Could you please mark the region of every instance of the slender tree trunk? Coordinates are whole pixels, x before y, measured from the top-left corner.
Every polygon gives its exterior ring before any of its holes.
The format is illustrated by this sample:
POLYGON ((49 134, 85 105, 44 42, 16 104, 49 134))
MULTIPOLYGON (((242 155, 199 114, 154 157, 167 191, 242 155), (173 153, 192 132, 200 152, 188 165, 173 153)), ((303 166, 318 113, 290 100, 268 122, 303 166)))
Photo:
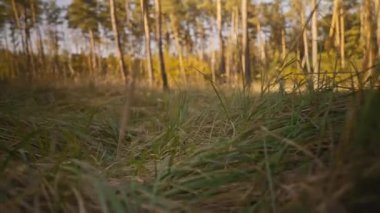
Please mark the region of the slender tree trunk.
POLYGON ((376 50, 374 42, 373 44, 375 32, 373 26, 374 26, 372 14, 372 0, 363 0, 362 15, 363 13, 362 27, 363 25, 362 37, 364 38, 365 44, 365 56, 363 62, 363 71, 367 71, 365 77, 365 82, 371 81, 369 82, 372 83, 374 79, 371 79, 374 73, 374 68, 373 68, 375 60, 376 50))
POLYGON ((40 70, 45 67, 45 60, 44 45, 43 45, 41 29, 37 20, 36 10, 36 6, 34 1, 30 1, 30 7, 32 14, 32 25, 35 26, 36 26, 37 40, 37 52, 39 57, 38 59, 39 65, 38 70, 40 70))
POLYGON ((284 27, 286 26, 283 26, 283 29, 281 31, 281 59, 284 60, 286 56, 287 52, 286 41, 286 33, 284 27))
POLYGON ((173 13, 170 16, 171 27, 172 29, 175 42, 176 50, 179 58, 180 72, 181 77, 184 82, 187 82, 185 70, 184 68, 183 51, 182 45, 180 43, 180 37, 179 33, 177 20, 173 13))
POLYGON ((239 5, 236 5, 235 10, 235 14, 234 26, 233 43, 235 46, 233 58, 235 62, 233 64, 233 71, 234 79, 235 83, 238 83, 238 73, 240 69, 241 64, 240 59, 241 61, 240 52, 239 34, 240 24, 239 9, 239 5))
POLYGON ((92 30, 89 31, 90 41, 90 47, 91 69, 91 74, 93 78, 97 73, 97 62, 96 58, 95 43, 95 38, 94 31, 92 30))
POLYGON ((242 46, 243 50, 242 59, 242 67, 245 79, 244 85, 245 89, 246 87, 250 87, 252 80, 250 66, 250 56, 248 32, 248 23, 247 19, 248 13, 248 0, 242 0, 241 10, 242 12, 242 46))
MULTIPOLYGON (((319 69, 318 50, 318 10, 319 4, 318 6, 317 0, 312 0, 312 7, 313 11, 312 20, 312 52, 313 72, 313 78, 315 82, 315 80, 319 74, 319 69)), ((317 82, 318 87, 319 86, 319 82, 317 82)))
POLYGON ((145 40, 146 56, 146 64, 148 72, 148 81, 150 86, 154 85, 153 84, 154 79, 153 66, 151 52, 151 42, 150 31, 149 18, 148 5, 148 1, 146 0, 140 0, 141 7, 144 23, 145 40))
POLYGON ((18 13, 16 2, 16 0, 12 0, 11 2, 12 6, 13 15, 15 19, 17 28, 20 29, 21 29, 20 17, 18 13))
POLYGON ((218 74, 221 75, 225 73, 225 61, 224 44, 222 32, 223 29, 222 9, 222 0, 218 0, 216 1, 217 5, 217 26, 219 46, 219 56, 218 61, 219 59, 218 70, 218 74))
POLYGON ((124 0, 124 5, 125 15, 126 13, 125 18, 125 22, 128 23, 129 23, 129 0, 124 0))
POLYGON ((189 21, 185 21, 185 25, 184 29, 185 33, 184 44, 185 56, 189 54, 191 54, 190 55, 194 53, 194 44, 191 37, 191 31, 193 31, 192 26, 190 26, 190 22, 189 21))
POLYGON ((216 53, 214 50, 211 54, 211 67, 212 81, 215 82, 216 80, 216 53))
POLYGON ((313 77, 312 74, 310 62, 309 47, 309 43, 307 33, 306 22, 304 6, 303 2, 300 0, 295 0, 293 5, 297 8, 297 12, 301 15, 299 16, 300 20, 300 28, 302 35, 303 51, 301 48, 299 52, 303 52, 301 60, 302 60, 302 70, 306 79, 307 85, 309 91, 313 91, 314 89, 313 77))
POLYGON ((380 62, 380 0, 375 0, 376 5, 375 6, 376 13, 377 31, 377 40, 378 56, 379 64, 380 62))
POLYGON ((206 39, 205 30, 203 28, 202 23, 198 23, 197 26, 197 30, 199 34, 199 48, 200 48, 199 52, 199 56, 200 60, 205 60, 205 55, 206 43, 206 39))
POLYGON ((239 6, 237 5, 232 8, 231 17, 231 24, 230 35, 228 43, 228 52, 227 54, 228 58, 226 62, 226 73, 227 81, 231 83, 233 81, 231 80, 236 80, 235 77, 236 77, 238 72, 238 68, 241 64, 239 62, 240 55, 239 50, 239 41, 238 37, 239 33, 239 6))
POLYGON ((346 65, 345 47, 345 12, 343 7, 343 3, 341 0, 340 11, 340 51, 341 63, 341 67, 344 69, 346 65))
POLYGON ((335 45, 339 45, 340 39, 340 38, 337 34, 338 31, 339 33, 339 26, 340 28, 339 21, 339 0, 334 0, 333 7, 333 12, 331 24, 329 32, 329 36, 331 40, 334 40, 335 44, 335 45))
POLYGON ((117 55, 119 59, 119 64, 122 74, 123 74, 126 85, 129 85, 131 78, 130 80, 129 72, 125 64, 124 58, 124 54, 122 46, 118 28, 118 23, 116 15, 116 11, 115 7, 114 0, 109 0, 110 14, 114 36, 116 46, 117 50, 117 55))
POLYGON ((266 63, 266 57, 265 46, 265 42, 262 36, 262 30, 260 21, 257 21, 256 26, 257 31, 258 35, 258 45, 260 52, 260 59, 263 65, 267 64, 266 63))
POLYGON ((12 6, 13 17, 14 17, 16 24, 18 30, 19 30, 21 38, 22 47, 24 52, 27 56, 27 67, 30 68, 29 47, 28 40, 27 25, 26 27, 27 21, 27 17, 25 13, 24 14, 24 26, 21 25, 21 15, 18 10, 16 0, 12 0, 11 2, 12 6))
POLYGON ((163 89, 165 91, 169 89, 168 81, 166 71, 164 59, 164 57, 162 45, 162 24, 161 5, 161 1, 159 0, 155 0, 155 4, 156 22, 156 40, 158 48, 158 52, 160 68, 161 76, 162 79, 163 89))
POLYGON ((124 53, 118 28, 118 22, 116 14, 116 9, 114 0, 109 0, 110 14, 115 41, 117 49, 117 54, 119 58, 119 65, 122 73, 124 77, 126 88, 126 95, 127 99, 123 108, 120 121, 119 134, 116 153, 116 157, 118 157, 120 152, 120 145, 124 140, 125 136, 125 132, 128 127, 129 118, 130 114, 130 109, 132 104, 134 93, 134 83, 133 76, 130 76, 129 70, 124 60, 124 53))
POLYGON ((230 79, 232 71, 234 61, 233 59, 234 54, 234 50, 236 47, 234 44, 234 37, 235 31, 234 33, 235 27, 235 16, 237 15, 235 11, 235 9, 234 7, 231 13, 231 21, 230 34, 228 39, 227 50, 226 70, 226 78, 227 82, 230 82, 230 79))
MULTIPOLYGON (((280 14, 280 33, 281 50, 280 55, 280 59, 284 64, 287 55, 286 36, 286 24, 285 15, 282 14, 282 7, 281 2, 280 0, 276 0, 275 2, 278 8, 276 11, 277 12, 280 14)), ((283 76, 283 71, 281 67, 279 67, 278 71, 277 78, 279 89, 280 94, 285 94, 285 85, 286 81, 284 75, 283 76)))
POLYGON ((31 35, 30 30, 31 32, 29 21, 30 18, 27 13, 26 9, 24 9, 23 17, 24 19, 23 21, 24 23, 25 44, 25 49, 27 57, 27 69, 30 69, 30 78, 32 79, 35 77, 36 73, 36 69, 34 59, 32 46, 31 39, 31 35))
POLYGON ((341 68, 345 68, 345 18, 345 14, 342 0, 334 0, 333 11, 333 15, 329 33, 330 40, 333 40, 336 51, 340 53, 340 58, 341 68))
MULTIPOLYGON (((287 54, 286 41, 286 37, 285 26, 282 26, 281 33, 281 59, 284 63, 285 62, 286 54, 287 54)), ((285 94, 285 80, 281 69, 280 71, 279 69, 278 78, 279 91, 281 94, 285 94)))
MULTIPOLYGON (((11 28, 10 31, 11 40, 12 46, 14 53, 18 53, 17 49, 18 45, 17 42, 16 33, 14 28, 11 28)), ((15 54, 10 55, 12 56, 12 61, 14 65, 13 68, 14 66, 14 74, 15 76, 19 74, 20 70, 20 68, 19 64, 16 60, 15 58, 15 54)))
POLYGON ((52 72, 55 74, 61 73, 60 72, 58 62, 59 55, 58 54, 58 41, 57 30, 56 26, 49 26, 48 33, 48 51, 50 55, 48 58, 49 63, 48 67, 49 65, 50 72, 52 72))
POLYGON ((11 47, 7 46, 9 45, 8 34, 6 27, 4 30, 4 41, 6 52, 6 60, 9 61, 8 72, 8 78, 12 78, 15 77, 16 71, 15 64, 15 60, 13 60, 13 57, 11 53, 12 52, 11 47))
POLYGON ((16 24, 17 29, 22 33, 20 33, 21 35, 21 40, 23 47, 24 52, 26 50, 25 37, 24 33, 22 29, 20 18, 20 16, 18 12, 16 1, 17 0, 13 0, 11 1, 12 7, 13 17, 14 17, 16 24))
POLYGON ((39 25, 37 28, 38 45, 38 50, 40 54, 39 53, 40 57, 40 63, 42 66, 43 68, 46 64, 46 62, 45 49, 42 37, 41 29, 39 25))

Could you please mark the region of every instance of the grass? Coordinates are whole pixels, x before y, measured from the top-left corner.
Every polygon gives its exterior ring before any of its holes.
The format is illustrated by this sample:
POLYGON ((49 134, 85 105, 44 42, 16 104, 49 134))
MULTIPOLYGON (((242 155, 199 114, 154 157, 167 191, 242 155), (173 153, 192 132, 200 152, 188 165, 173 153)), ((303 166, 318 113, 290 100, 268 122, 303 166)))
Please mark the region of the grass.
POLYGON ((268 94, 262 97, 226 88, 187 89, 163 93, 152 90, 139 88, 135 95, 125 139, 121 144, 118 159, 116 153, 119 134, 120 113, 126 98, 120 88, 102 87, 81 87, 53 88, 40 86, 30 89, 20 86, 4 87, 0 96, 0 208, 2 212, 42 211, 47 212, 247 212, 307 212, 311 209, 323 212, 336 209, 352 209, 370 206, 380 200, 378 194, 369 192, 368 185, 377 187, 379 166, 377 152, 371 152, 376 146, 377 135, 370 133, 379 129, 379 121, 374 115, 378 100, 378 92, 339 93, 328 91, 311 94, 268 94), (366 126, 369 117, 371 124, 366 126), (354 175, 359 171, 362 175, 354 175))

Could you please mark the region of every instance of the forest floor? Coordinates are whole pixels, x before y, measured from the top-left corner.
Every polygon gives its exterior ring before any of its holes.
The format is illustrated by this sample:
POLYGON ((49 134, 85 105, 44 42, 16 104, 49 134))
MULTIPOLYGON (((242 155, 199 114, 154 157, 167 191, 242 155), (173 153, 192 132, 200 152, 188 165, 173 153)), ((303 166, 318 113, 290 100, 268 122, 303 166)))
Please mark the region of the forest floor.
POLYGON ((178 90, 167 93, 146 89, 138 89, 133 101, 125 139, 120 145, 118 157, 116 153, 119 131, 120 115, 126 98, 121 88, 103 87, 76 87, 64 88, 12 86, 2 86, 0 96, 0 212, 178 212, 372 212, 373 207, 380 211, 380 166, 379 162, 380 118, 380 98, 378 92, 368 91, 339 93, 328 91, 309 94, 268 94, 261 97, 226 88, 215 91, 211 88, 178 90))

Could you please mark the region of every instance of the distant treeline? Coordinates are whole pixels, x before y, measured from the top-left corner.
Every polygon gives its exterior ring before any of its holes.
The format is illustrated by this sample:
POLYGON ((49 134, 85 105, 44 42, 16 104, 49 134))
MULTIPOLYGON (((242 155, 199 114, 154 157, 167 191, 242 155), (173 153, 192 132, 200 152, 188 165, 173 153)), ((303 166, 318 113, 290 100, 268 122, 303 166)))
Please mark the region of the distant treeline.
POLYGON ((238 0, 111 0, 107 1, 91 0, 74 0, 68 5, 63 6, 52 0, 2 0, 0 4, 0 28, 1 32, 0 61, 0 78, 6 80, 18 78, 35 79, 46 77, 57 79, 69 79, 84 78, 96 80, 138 78, 139 82, 150 85, 161 84, 166 88, 175 83, 198 82, 199 79, 207 79, 219 82, 249 86, 254 82, 260 82, 263 90, 275 84, 280 90, 284 90, 289 82, 303 85, 312 90, 322 82, 332 81, 336 85, 350 79, 349 83, 359 85, 377 78, 376 66, 380 58, 380 0, 286 0, 260 1, 238 0))

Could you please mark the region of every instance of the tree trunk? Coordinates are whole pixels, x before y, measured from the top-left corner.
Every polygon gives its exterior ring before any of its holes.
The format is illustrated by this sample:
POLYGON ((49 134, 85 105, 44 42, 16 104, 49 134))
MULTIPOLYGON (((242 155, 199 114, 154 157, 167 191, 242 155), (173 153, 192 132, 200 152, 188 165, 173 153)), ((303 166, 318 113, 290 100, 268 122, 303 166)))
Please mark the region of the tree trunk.
MULTIPOLYGON (((315 80, 319 74, 319 69, 318 50, 318 5, 317 0, 312 0, 312 7, 313 11, 312 18, 312 53, 313 73, 313 78, 315 82, 315 80)), ((317 82, 318 87, 319 86, 319 82, 317 82)))
POLYGON ((16 74, 17 70, 15 64, 15 60, 13 60, 13 57, 11 53, 12 52, 11 47, 7 46, 10 44, 8 39, 8 35, 9 35, 6 28, 4 30, 4 41, 6 52, 6 60, 10 61, 9 62, 8 71, 8 78, 14 78, 16 74))
POLYGON ((36 10, 36 6, 34 1, 30 1, 30 7, 32 14, 32 25, 35 26, 36 26, 37 42, 37 52, 39 57, 38 58, 39 65, 38 70, 42 70, 42 68, 45 68, 45 60, 44 45, 43 45, 41 29, 37 20, 36 10))
POLYGON ((179 58, 180 72, 181 77, 184 82, 186 82, 187 81, 184 66, 183 53, 182 46, 180 43, 180 37, 179 33, 177 20, 173 13, 170 16, 171 27, 172 29, 175 42, 176 50, 179 58))
POLYGON ((242 12, 242 48, 243 52, 242 57, 242 68, 244 75, 245 80, 244 83, 244 88, 249 87, 250 87, 252 80, 250 66, 250 52, 249 47, 248 28, 248 23, 247 19, 248 13, 248 0, 242 0, 241 10, 242 12))
POLYGON ((224 44, 222 32, 223 25, 222 12, 222 0, 217 0, 217 26, 219 46, 219 56, 218 61, 219 59, 218 70, 218 75, 221 75, 225 73, 225 60, 224 55, 225 57, 224 48, 224 44))
POLYGON ((363 27, 362 36, 364 38, 365 44, 365 51, 366 49, 365 56, 363 62, 363 71, 366 71, 365 80, 364 84, 365 83, 371 80, 371 76, 373 75, 373 69, 375 57, 375 45, 373 44, 374 36, 373 22, 371 12, 372 6, 371 2, 373 1, 371 0, 364 0, 363 3, 362 11, 363 17, 362 23, 363 27))
POLYGON ((341 65, 342 69, 344 69, 346 65, 345 46, 345 12, 343 7, 343 3, 341 0, 340 11, 340 49, 341 65))
POLYGON ((49 70, 55 74, 56 74, 60 73, 59 62, 59 52, 58 47, 59 49, 58 43, 57 26, 53 25, 55 26, 49 26, 48 33, 48 51, 50 54, 49 60, 49 66, 51 70, 49 70))
POLYGON ((129 0, 124 0, 124 5, 125 15, 126 13, 125 18, 125 22, 128 23, 129 23, 129 0))
POLYGON ((233 64, 233 71, 234 79, 235 83, 238 83, 238 73, 240 69, 241 64, 240 59, 241 61, 240 52, 239 33, 239 24, 240 20, 239 13, 239 7, 240 6, 236 5, 235 10, 234 28, 233 41, 234 46, 235 46, 233 58, 235 62, 233 64))
POLYGON ((212 75, 211 77, 213 82, 217 81, 216 80, 216 51, 213 51, 211 54, 211 75, 212 75))
POLYGON ((114 36, 116 46, 117 50, 117 55, 119 59, 119 65, 126 84, 127 85, 129 85, 130 81, 129 76, 129 72, 126 66, 125 65, 123 49, 121 43, 121 41, 118 29, 118 24, 116 15, 116 11, 115 7, 114 0, 109 0, 110 14, 114 36))
POLYGON ((314 89, 313 77, 312 75, 310 62, 309 47, 309 43, 307 33, 306 22, 304 6, 303 2, 300 0, 295 0, 294 3, 294 7, 296 8, 296 12, 300 14, 299 16, 300 22, 300 28, 302 35, 302 43, 303 49, 300 48, 299 50, 302 54, 301 53, 301 57, 302 63, 301 61, 302 70, 306 79, 307 85, 309 91, 313 91, 314 89))
MULTIPOLYGON (((379 64, 380 62, 380 0, 375 0, 376 5, 375 7, 376 13, 377 31, 376 36, 377 34, 377 40, 378 56, 379 64)), ((380 70, 379 71, 380 73, 380 70)))
POLYGON ((144 23, 145 39, 146 57, 146 64, 148 72, 148 81, 150 86, 154 85, 153 84, 154 79, 153 66, 151 54, 151 44, 150 29, 149 20, 148 5, 148 1, 146 0, 140 0, 141 7, 144 23))
POLYGON ((234 40, 235 18, 236 14, 235 13, 235 9, 233 9, 231 13, 231 21, 230 34, 227 43, 227 47, 226 66, 226 81, 229 82, 230 82, 230 78, 233 65, 234 61, 233 59, 233 55, 234 49, 237 47, 233 44, 234 40))
POLYGON ((201 60, 205 60, 205 56, 206 42, 206 37, 205 30, 203 28, 202 23, 198 23, 197 26, 197 31, 199 35, 199 49, 200 47, 199 54, 199 59, 201 60))
POLYGON ((11 1, 12 6, 13 16, 15 20, 17 28, 21 33, 21 39, 23 47, 24 52, 26 50, 26 46, 25 37, 24 32, 23 34, 20 18, 20 16, 17 9, 16 1, 14 0, 11 1))
POLYGON ((35 77, 36 73, 36 69, 34 60, 33 53, 31 38, 31 30, 29 22, 29 18, 30 18, 27 13, 27 11, 25 8, 23 11, 24 25, 25 43, 25 49, 27 57, 27 69, 30 69, 30 78, 32 79, 35 77))
POLYGON ((126 89, 126 95, 127 99, 123 108, 122 111, 119 128, 119 135, 116 152, 116 157, 119 157, 121 143, 124 141, 125 136, 125 132, 128 127, 129 118, 130 114, 130 109, 132 104, 132 100, 134 95, 134 83, 133 76, 130 76, 129 70, 124 60, 124 53, 118 28, 118 22, 116 14, 116 9, 114 0, 109 0, 110 14, 114 36, 116 46, 117 50, 117 54, 119 59, 119 65, 121 69, 122 75, 123 73, 126 89))
POLYGON ((256 27, 258 35, 258 45, 260 52, 260 59, 263 65, 265 66, 266 64, 266 56, 265 45, 265 41, 262 35, 262 30, 260 21, 259 20, 256 24, 256 27))
POLYGON ((284 27, 286 26, 283 26, 283 29, 281 31, 281 59, 284 60, 285 60, 285 58, 287 53, 286 40, 286 33, 284 27))
POLYGON ((169 89, 168 81, 166 72, 164 58, 162 46, 162 23, 161 8, 161 4, 160 0, 155 0, 155 4, 156 22, 156 40, 158 48, 160 69, 163 87, 164 92, 165 91, 169 89))
POLYGON ((90 40, 89 45, 90 43, 90 48, 91 68, 91 76, 94 77, 97 73, 97 63, 95 49, 95 38, 94 31, 92 30, 89 31, 90 40))
MULTIPOLYGON (((281 60, 282 60, 284 64, 285 62, 287 52, 286 43, 286 37, 285 26, 282 26, 281 33, 281 60)), ((278 78, 279 91, 281 94, 285 94, 285 80, 281 69, 280 71, 279 69, 278 78)))
MULTIPOLYGON (((22 48, 24 52, 27 56, 26 61, 26 67, 28 68, 32 67, 30 65, 29 53, 29 49, 27 41, 26 26, 24 26, 24 30, 22 25, 21 27, 21 20, 19 12, 17 8, 17 5, 15 0, 13 0, 11 1, 12 7, 13 17, 14 17, 16 24, 18 30, 19 30, 21 37, 22 48)), ((16 48, 15 49, 16 51, 16 48)))
POLYGON ((39 68, 41 68, 45 66, 46 66, 46 64, 45 49, 42 37, 41 29, 38 25, 37 29, 38 45, 38 50, 40 57, 40 65, 43 65, 39 68))
POLYGON ((342 0, 334 0, 333 11, 333 15, 329 33, 330 40, 333 40, 336 51, 340 53, 340 58, 341 68, 345 68, 345 15, 342 0))
POLYGON ((339 20, 339 0, 334 0, 333 7, 333 11, 331 24, 329 32, 329 36, 332 41, 333 39, 335 43, 334 44, 335 46, 339 45, 340 39, 339 35, 336 34, 339 34, 339 27, 340 29, 339 20))

